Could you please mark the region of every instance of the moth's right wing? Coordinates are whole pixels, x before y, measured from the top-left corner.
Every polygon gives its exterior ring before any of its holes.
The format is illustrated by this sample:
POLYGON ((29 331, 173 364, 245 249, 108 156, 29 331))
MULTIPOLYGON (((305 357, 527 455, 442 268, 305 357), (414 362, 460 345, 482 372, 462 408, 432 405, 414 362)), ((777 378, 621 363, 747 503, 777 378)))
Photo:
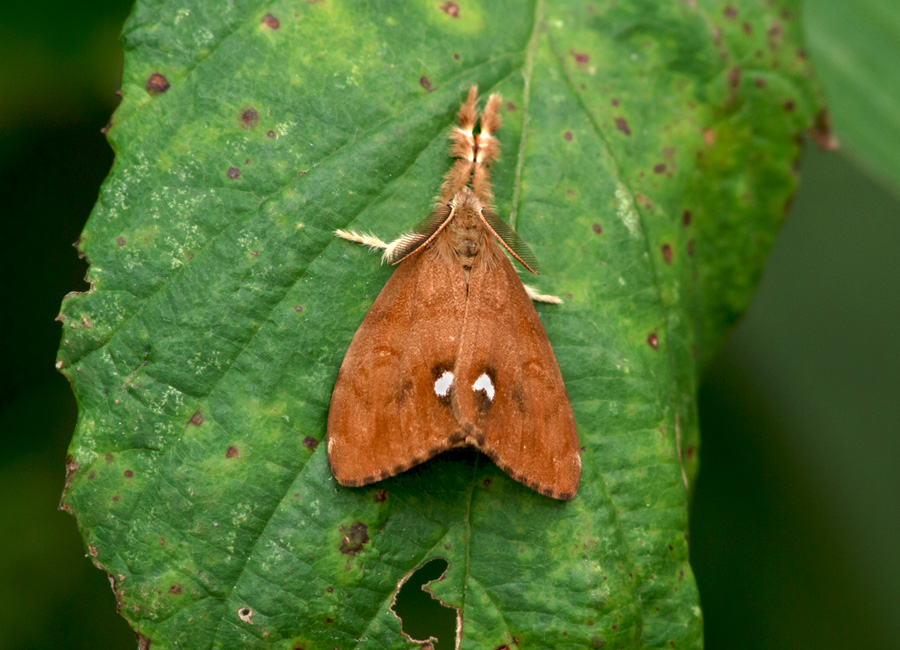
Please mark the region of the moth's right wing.
POLYGON ((450 438, 460 428, 450 409, 450 377, 440 378, 454 368, 466 298, 466 284, 462 269, 434 245, 402 262, 388 281, 353 338, 338 375, 329 410, 327 437, 328 456, 334 474, 341 485, 360 486, 395 475, 438 454, 452 446, 450 438), (446 384, 446 395, 439 394, 446 384))
POLYGON ((471 270, 465 320, 461 334, 454 401, 458 419, 464 430, 470 429, 479 449, 514 479, 547 496, 565 500, 573 498, 578 490, 581 470, 580 448, 572 409, 555 355, 543 326, 512 264, 494 243, 490 239, 471 270))

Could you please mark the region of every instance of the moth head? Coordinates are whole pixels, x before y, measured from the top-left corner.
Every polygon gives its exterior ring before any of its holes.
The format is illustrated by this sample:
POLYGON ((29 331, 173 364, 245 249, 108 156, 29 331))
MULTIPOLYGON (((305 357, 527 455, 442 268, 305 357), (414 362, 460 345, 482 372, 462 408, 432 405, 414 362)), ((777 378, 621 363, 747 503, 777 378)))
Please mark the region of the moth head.
POLYGON ((459 211, 472 211, 479 214, 483 207, 483 205, 481 201, 470 188, 466 186, 460 189, 453 197, 449 203, 459 211))

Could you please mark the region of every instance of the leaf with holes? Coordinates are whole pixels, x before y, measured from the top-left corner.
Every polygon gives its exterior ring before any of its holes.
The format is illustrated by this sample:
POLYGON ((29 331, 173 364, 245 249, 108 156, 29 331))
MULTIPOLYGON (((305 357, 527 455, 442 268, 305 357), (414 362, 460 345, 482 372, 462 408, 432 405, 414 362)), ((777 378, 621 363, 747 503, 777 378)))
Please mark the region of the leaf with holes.
POLYGON ((81 413, 70 451, 64 507, 75 513, 94 562, 110 574, 121 613, 152 648, 412 648, 393 607, 397 588, 427 561, 442 557, 447 571, 425 587, 459 618, 460 648, 696 648, 702 644, 701 618, 686 545, 688 487, 696 472, 698 368, 745 307, 794 185, 797 138, 820 108, 799 43, 795 2, 667 3, 484 2, 235 2, 230 4, 139 0, 126 28, 123 98, 108 135, 118 157, 80 242, 91 263, 92 291, 65 299, 60 367, 73 383, 81 413), (524 488, 474 452, 454 451, 369 488, 342 488, 332 477, 322 441, 335 376, 354 332, 392 271, 366 250, 331 235, 337 227, 393 236, 425 217, 448 165, 447 135, 466 90, 473 83, 504 96, 501 160, 493 167, 498 214, 510 217, 543 266, 536 288, 566 300, 538 308, 560 364, 583 448, 582 484, 574 501, 558 502, 524 488))

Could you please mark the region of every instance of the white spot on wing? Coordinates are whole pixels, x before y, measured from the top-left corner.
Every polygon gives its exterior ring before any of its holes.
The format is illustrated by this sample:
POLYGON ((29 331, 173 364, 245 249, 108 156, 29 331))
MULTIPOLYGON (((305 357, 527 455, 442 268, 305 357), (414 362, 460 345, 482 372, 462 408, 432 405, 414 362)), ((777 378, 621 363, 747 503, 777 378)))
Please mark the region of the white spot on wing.
POLYGON ((446 369, 441 376, 435 381, 434 388, 436 394, 440 397, 446 397, 452 384, 454 377, 453 373, 446 369))
POLYGON ((472 387, 473 391, 481 390, 485 392, 489 400, 492 402, 495 394, 495 388, 490 378, 486 373, 482 373, 475 382, 472 387))

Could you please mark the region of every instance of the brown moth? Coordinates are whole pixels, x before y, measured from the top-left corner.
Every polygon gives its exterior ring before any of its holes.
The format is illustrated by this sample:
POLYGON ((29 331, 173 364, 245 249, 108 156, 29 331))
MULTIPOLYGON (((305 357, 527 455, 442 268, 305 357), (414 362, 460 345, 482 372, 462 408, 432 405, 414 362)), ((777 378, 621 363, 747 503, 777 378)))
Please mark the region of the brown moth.
POLYGON ((573 499, 579 484, 581 461, 573 414, 556 359, 531 299, 560 302, 552 297, 530 294, 498 243, 529 271, 538 272, 535 256, 510 226, 493 212, 489 165, 498 157, 499 95, 491 95, 480 118, 480 132, 475 135, 477 87, 472 87, 458 114, 458 126, 451 135, 451 154, 458 159, 446 176, 435 209, 411 231, 388 245, 374 236, 340 231, 336 235, 384 250, 384 261, 399 265, 356 332, 339 371, 329 410, 327 438, 328 455, 335 478, 344 486, 360 486, 396 475, 450 448, 472 447, 483 452, 512 478, 545 495, 558 499, 573 499))

